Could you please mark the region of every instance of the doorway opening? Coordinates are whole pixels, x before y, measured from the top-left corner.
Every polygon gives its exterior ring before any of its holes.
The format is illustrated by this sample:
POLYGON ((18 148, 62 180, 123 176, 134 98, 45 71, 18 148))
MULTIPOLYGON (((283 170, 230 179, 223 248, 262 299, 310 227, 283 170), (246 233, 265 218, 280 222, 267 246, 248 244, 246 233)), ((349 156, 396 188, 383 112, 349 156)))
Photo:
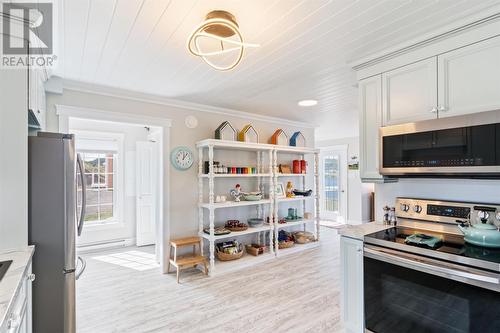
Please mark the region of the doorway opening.
POLYGON ((320 212, 321 224, 325 226, 334 226, 344 224, 346 220, 347 214, 347 146, 333 146, 329 147, 321 148, 320 157, 320 189, 321 193, 320 208, 320 212))
POLYGON ((79 186, 77 195, 81 209, 82 199, 84 195, 86 200, 83 232, 77 240, 77 247, 80 253, 104 248, 128 246, 154 246, 158 243, 157 239, 161 222, 161 181, 161 166, 159 162, 162 128, 144 124, 134 124, 77 118, 69 118, 68 132, 75 135, 76 153, 80 155, 84 168, 85 194, 79 186))
MULTIPOLYGON (((126 258, 115 258, 111 260, 118 264, 124 260, 141 261, 142 268, 159 268, 162 273, 166 272, 168 254, 163 243, 169 239, 168 188, 167 184, 169 168, 163 156, 168 156, 170 119, 166 119, 89 109, 70 106, 56 105, 56 111, 59 116, 59 132, 75 134, 75 149, 83 161, 85 173, 86 197, 85 223, 81 236, 77 238, 77 250, 79 254, 128 247, 126 250, 147 252, 147 255, 130 255, 126 258), (151 253, 157 265, 150 265, 151 253)), ((83 192, 79 185, 78 199, 81 207, 83 192)))

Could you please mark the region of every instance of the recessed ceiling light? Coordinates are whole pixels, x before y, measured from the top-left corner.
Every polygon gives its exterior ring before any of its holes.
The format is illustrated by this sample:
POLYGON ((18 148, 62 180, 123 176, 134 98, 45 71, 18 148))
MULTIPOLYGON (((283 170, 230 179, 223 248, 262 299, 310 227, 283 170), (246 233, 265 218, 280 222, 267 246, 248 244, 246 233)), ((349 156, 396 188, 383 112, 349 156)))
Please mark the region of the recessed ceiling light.
POLYGON ((298 105, 304 107, 314 106, 318 104, 318 101, 316 100, 312 100, 313 99, 309 100, 302 100, 298 102, 298 105))

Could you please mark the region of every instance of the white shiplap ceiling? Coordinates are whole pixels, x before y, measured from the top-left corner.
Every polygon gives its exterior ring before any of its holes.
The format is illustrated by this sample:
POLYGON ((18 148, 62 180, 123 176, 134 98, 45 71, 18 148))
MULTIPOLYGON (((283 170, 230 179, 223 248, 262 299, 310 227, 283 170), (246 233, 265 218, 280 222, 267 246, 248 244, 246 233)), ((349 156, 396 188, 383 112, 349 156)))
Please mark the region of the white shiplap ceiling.
POLYGON ((296 120, 318 123, 338 118, 343 113, 356 111, 356 92, 354 74, 346 63, 425 34, 499 4, 498 0, 363 0, 357 1, 347 0, 61 0, 62 21, 60 30, 62 45, 60 65, 53 73, 67 79, 158 95, 187 101, 296 120), (247 41, 262 44, 259 48, 247 50, 243 61, 236 69, 229 72, 218 72, 187 52, 186 40, 196 25, 200 23, 208 12, 216 9, 227 10, 234 14, 247 41), (297 106, 297 100, 313 98, 320 102, 317 106, 306 109, 297 106))

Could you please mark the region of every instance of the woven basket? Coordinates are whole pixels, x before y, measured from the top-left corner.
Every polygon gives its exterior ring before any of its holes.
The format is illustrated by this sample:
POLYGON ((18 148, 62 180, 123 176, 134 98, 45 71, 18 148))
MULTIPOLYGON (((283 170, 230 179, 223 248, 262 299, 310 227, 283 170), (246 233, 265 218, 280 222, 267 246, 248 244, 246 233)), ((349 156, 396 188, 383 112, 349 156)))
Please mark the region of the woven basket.
POLYGON ((243 226, 245 227, 224 227, 227 229, 231 231, 232 232, 244 231, 248 229, 248 226, 243 226))
POLYGON ((253 245, 248 244, 244 247, 246 248, 246 252, 251 255, 256 256, 260 255, 264 253, 266 249, 266 246, 263 245, 258 247, 253 246, 253 245))
POLYGON ((216 254, 217 258, 221 261, 228 261, 240 259, 243 255, 244 252, 242 247, 239 252, 233 254, 229 254, 219 251, 218 247, 217 249, 216 247, 216 254))
POLYGON ((302 244, 306 244, 315 241, 315 238, 313 234, 309 232, 298 231, 300 232, 293 232, 295 243, 302 244))
POLYGON ((280 241, 278 244, 279 249, 284 249, 288 248, 293 247, 295 243, 292 241, 280 241))

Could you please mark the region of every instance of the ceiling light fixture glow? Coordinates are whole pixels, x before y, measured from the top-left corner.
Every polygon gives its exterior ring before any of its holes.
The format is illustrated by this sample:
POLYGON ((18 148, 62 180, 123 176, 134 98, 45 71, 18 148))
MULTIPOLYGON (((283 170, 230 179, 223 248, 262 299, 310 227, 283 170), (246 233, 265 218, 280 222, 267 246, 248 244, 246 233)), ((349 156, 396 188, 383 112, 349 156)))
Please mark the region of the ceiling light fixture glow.
POLYGON ((192 33, 188 39, 187 46, 190 53, 203 59, 207 64, 216 69, 222 71, 227 71, 233 69, 241 62, 244 52, 244 48, 259 47, 258 44, 245 43, 242 35, 239 30, 239 27, 234 16, 230 12, 216 10, 211 12, 206 16, 206 20, 199 25, 192 33), (220 50, 212 51, 203 51, 200 42, 203 39, 211 39, 220 43, 220 50), (219 65, 209 58, 224 56, 231 53, 237 53, 232 62, 226 65, 219 65), (229 48, 224 47, 228 44, 229 48))
POLYGON ((307 107, 314 106, 318 104, 318 101, 316 100, 302 100, 298 102, 298 105, 303 107, 307 107))

